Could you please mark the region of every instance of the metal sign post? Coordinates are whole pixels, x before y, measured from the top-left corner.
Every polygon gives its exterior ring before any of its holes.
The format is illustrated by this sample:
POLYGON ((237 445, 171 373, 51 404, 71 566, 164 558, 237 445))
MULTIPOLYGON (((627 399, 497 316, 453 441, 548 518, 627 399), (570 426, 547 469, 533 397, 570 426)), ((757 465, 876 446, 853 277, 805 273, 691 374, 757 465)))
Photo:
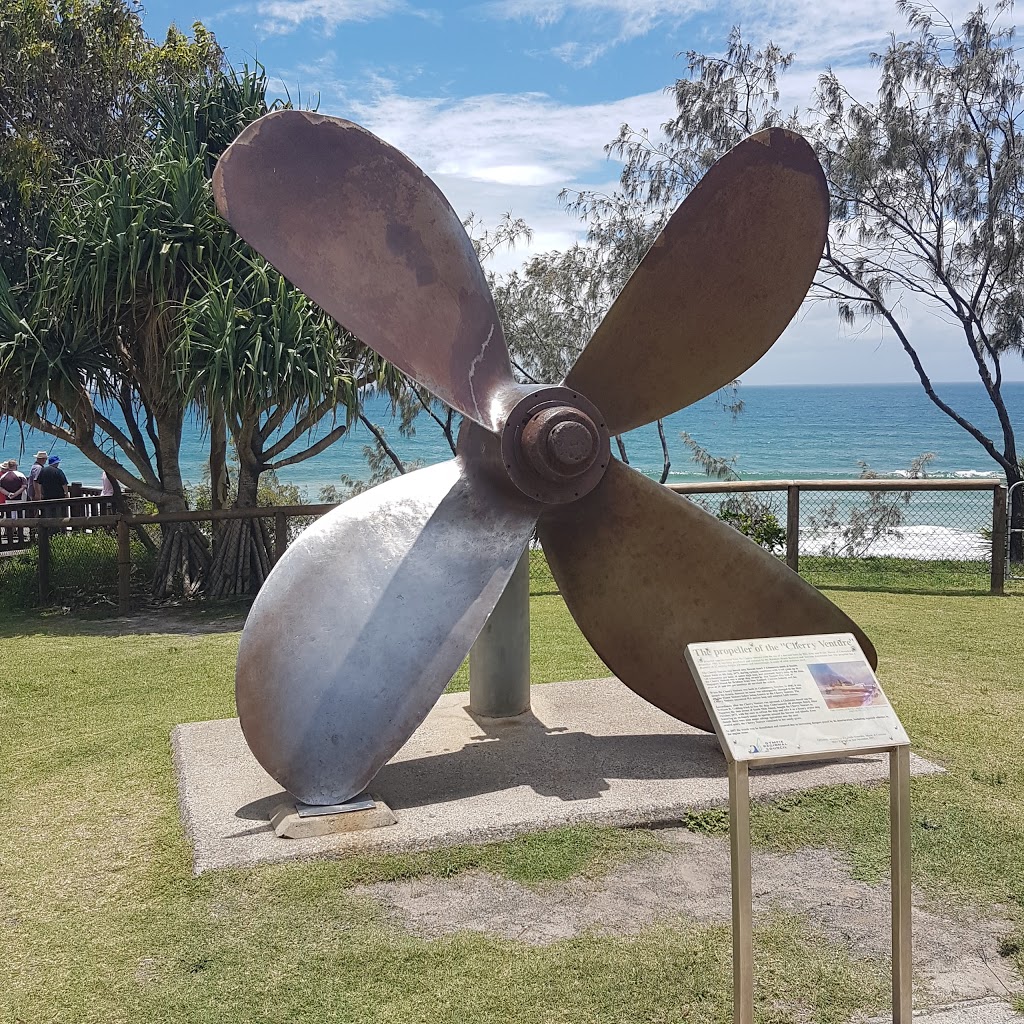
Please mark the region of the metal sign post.
POLYGON ((753 965, 749 763, 779 765, 856 755, 889 753, 890 765, 892 981, 892 1024, 910 1024, 912 1013, 910 766, 909 740, 852 633, 689 644, 685 655, 727 759, 729 783, 733 950, 734 1024, 753 1024, 753 965))
MULTIPOLYGON (((911 845, 910 840, 910 747, 903 744, 888 748, 890 763, 891 882, 892 928, 892 1024, 910 1024, 912 1016, 911 845)), ((752 878, 751 871, 749 761, 730 759, 728 765, 730 804, 730 838, 732 901, 734 1024, 753 1024, 752 878)), ((768 764, 794 763, 804 758, 771 759, 768 764)), ((858 754, 883 751, 859 750, 858 754)))

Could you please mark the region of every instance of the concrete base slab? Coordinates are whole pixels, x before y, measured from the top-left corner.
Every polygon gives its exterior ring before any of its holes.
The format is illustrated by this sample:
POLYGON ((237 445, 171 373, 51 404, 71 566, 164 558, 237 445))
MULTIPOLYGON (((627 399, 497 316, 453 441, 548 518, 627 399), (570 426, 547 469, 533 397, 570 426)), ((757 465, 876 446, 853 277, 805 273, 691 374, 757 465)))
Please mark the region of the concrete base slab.
MULTIPOLYGON (((715 737, 698 731, 662 713, 614 679, 544 684, 532 687, 532 711, 515 719, 482 719, 469 714, 467 693, 443 695, 422 725, 373 781, 373 792, 393 810, 398 822, 391 827, 289 840, 278 838, 269 822, 275 807, 290 798, 251 757, 236 719, 185 724, 172 730, 172 743, 183 822, 194 849, 194 869, 197 874, 210 869, 363 851, 404 851, 506 839, 522 833, 583 822, 630 826, 674 822, 690 810, 728 805, 726 764, 715 737)), ((841 783, 870 784, 888 779, 888 757, 875 755, 751 770, 752 797, 759 800, 818 786, 841 783)), ((914 755, 911 772, 926 775, 943 769, 914 755)))

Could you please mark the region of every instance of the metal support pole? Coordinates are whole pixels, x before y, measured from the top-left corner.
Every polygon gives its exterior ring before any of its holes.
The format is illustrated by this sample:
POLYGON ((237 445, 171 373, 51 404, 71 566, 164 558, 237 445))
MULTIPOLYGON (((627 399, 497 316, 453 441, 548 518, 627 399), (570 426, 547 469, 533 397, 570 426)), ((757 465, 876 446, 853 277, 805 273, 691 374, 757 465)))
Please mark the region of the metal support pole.
POLYGON ((892 915, 892 1011, 894 1024, 910 1024, 912 1017, 912 924, 910 789, 910 752, 908 746, 903 745, 890 750, 891 883, 892 915))
POLYGON ((786 559, 787 566, 795 572, 799 571, 799 539, 800 517, 800 487, 791 485, 787 489, 786 559))
POLYGON ((470 652, 470 709, 474 714, 496 718, 515 717, 528 711, 530 707, 529 548, 524 552, 506 588, 470 652))
POLYGON ((1008 542, 1007 505, 1007 490, 1005 486, 997 485, 993 489, 990 592, 994 595, 1002 595, 1004 591, 1008 542))
POLYGON ((750 798, 748 765, 746 761, 730 761, 728 768, 730 795, 730 836, 732 887, 732 925, 734 1004, 734 1024, 752 1024, 753 1016, 752 890, 750 836, 750 798))

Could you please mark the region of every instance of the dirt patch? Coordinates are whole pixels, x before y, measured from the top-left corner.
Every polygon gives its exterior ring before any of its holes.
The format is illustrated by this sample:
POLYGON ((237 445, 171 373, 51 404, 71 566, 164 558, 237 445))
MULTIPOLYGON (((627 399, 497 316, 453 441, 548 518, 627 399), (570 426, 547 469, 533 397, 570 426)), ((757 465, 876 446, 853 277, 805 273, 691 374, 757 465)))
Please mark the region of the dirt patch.
MULTIPOLYGON (((676 829, 660 831, 669 849, 617 867, 599 878, 580 877, 534 889, 481 871, 448 878, 425 878, 365 887, 362 891, 378 899, 401 924, 428 938, 460 931, 480 931, 532 944, 546 944, 584 933, 635 933, 654 924, 684 917, 689 920, 727 921, 732 917, 728 841, 676 829)), ((876 885, 854 880, 845 865, 828 850, 804 850, 792 855, 755 854, 753 862, 754 913, 780 909, 804 917, 812 929, 844 944, 857 953, 887 959, 890 954, 890 908, 888 883, 876 885)), ((915 974, 931 1001, 942 1002, 1023 991, 1020 977, 998 954, 998 939, 1012 930, 1012 921, 966 909, 939 907, 915 892, 913 914, 915 974)))
POLYGON ((112 616, 108 617, 47 613, 19 623, 22 630, 50 632, 59 635, 88 635, 111 636, 157 634, 194 636, 242 631, 248 610, 236 607, 208 610, 170 606, 140 611, 127 616, 112 616))

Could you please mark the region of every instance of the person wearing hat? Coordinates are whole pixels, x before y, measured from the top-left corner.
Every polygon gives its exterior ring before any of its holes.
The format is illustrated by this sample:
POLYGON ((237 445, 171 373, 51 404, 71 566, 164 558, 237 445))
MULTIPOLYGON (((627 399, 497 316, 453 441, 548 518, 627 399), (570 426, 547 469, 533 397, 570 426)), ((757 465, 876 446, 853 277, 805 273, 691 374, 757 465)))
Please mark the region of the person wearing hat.
POLYGON ((36 482, 39 473, 45 465, 48 455, 47 451, 38 451, 33 464, 30 469, 28 478, 29 484, 27 495, 28 500, 39 500, 39 493, 36 482))
MULTIPOLYGON (((42 467, 36 478, 36 484, 42 500, 52 500, 69 497, 69 486, 66 476, 60 468, 60 456, 49 456, 46 466, 42 467)), ((44 515, 48 517, 61 517, 66 514, 66 506, 52 505, 44 508, 44 515)))

